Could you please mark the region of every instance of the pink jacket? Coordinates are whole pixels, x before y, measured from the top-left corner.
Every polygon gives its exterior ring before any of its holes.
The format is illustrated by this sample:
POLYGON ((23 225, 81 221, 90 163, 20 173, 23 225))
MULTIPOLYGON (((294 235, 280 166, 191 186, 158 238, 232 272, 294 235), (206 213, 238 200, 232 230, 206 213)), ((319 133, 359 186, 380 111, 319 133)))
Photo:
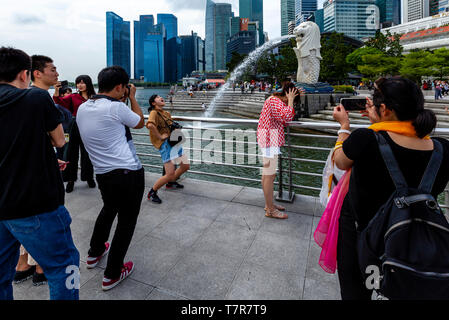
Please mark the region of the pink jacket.
POLYGON ((257 130, 257 137, 258 143, 261 148, 276 147, 280 147, 285 144, 284 129, 285 124, 293 119, 295 113, 294 108, 287 105, 279 98, 271 95, 265 102, 260 117, 257 130))

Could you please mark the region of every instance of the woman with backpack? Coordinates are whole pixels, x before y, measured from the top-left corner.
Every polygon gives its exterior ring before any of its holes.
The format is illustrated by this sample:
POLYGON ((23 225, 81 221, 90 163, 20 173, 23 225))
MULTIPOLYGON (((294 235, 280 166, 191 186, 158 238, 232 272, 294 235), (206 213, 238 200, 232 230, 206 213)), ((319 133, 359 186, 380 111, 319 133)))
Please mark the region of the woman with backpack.
POLYGON ((357 129, 351 133, 348 114, 341 104, 334 109, 333 118, 341 124, 334 154, 335 163, 339 169, 351 171, 349 187, 340 212, 337 248, 337 258, 338 274, 342 299, 370 299, 372 294, 365 282, 367 271, 360 268, 357 247, 357 239, 381 207, 385 204, 396 189, 380 151, 376 133, 384 138, 391 150, 409 188, 418 188, 433 152, 436 140, 442 144, 443 158, 430 193, 436 200, 449 181, 449 142, 442 138, 429 139, 429 135, 436 126, 436 117, 433 111, 424 109, 424 97, 420 88, 412 81, 398 77, 393 78, 380 78, 375 82, 373 100, 367 98, 366 115, 372 124, 369 128, 357 129))
POLYGON ((147 199, 160 204, 163 201, 158 197, 157 192, 163 185, 167 185, 167 188, 183 188, 183 186, 175 181, 184 173, 190 169, 189 160, 184 153, 180 143, 173 146, 169 143, 169 140, 172 132, 170 127, 174 124, 171 114, 163 109, 165 105, 165 101, 161 96, 154 94, 149 99, 149 106, 148 110, 149 114, 148 120, 146 126, 149 131, 152 144, 160 152, 165 172, 165 173, 162 177, 158 179, 148 193, 147 199), (180 164, 176 170, 174 166, 180 164))

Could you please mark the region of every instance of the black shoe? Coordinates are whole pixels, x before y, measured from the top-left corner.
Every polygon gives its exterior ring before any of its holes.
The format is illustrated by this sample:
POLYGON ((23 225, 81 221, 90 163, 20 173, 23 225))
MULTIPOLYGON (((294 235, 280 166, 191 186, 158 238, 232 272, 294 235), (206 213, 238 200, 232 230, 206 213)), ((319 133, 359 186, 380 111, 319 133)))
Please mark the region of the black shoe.
POLYGON ((169 189, 180 189, 184 188, 184 185, 182 185, 177 182, 170 182, 166 184, 166 188, 169 189))
POLYGON ((148 192, 147 199, 159 204, 163 201, 158 197, 157 192, 152 189, 148 192))
POLYGON ((16 271, 13 281, 16 285, 17 284, 21 283, 33 277, 34 271, 35 273, 36 266, 31 266, 28 270, 22 271, 16 271))
POLYGON ((95 188, 96 186, 96 184, 94 180, 88 180, 87 183, 90 189, 91 188, 95 188))
POLYGON ((36 273, 36 271, 33 275, 33 286, 38 286, 43 285, 47 283, 47 279, 43 273, 36 273))
POLYGON ((73 181, 69 181, 66 186, 66 193, 71 193, 73 191, 74 187, 74 183, 73 181))

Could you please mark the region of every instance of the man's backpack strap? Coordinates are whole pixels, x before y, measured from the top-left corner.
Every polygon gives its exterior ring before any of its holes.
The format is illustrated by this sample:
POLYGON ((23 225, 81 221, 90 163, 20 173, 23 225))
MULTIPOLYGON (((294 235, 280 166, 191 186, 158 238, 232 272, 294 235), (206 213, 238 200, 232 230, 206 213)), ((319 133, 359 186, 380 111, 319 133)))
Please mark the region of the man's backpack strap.
POLYGON ((378 142, 380 152, 384 160, 385 164, 394 183, 396 188, 398 191, 403 190, 405 191, 408 187, 407 183, 399 167, 391 149, 391 148, 385 138, 379 132, 374 132, 378 142))
POLYGON ((431 158, 423 176, 420 184, 418 188, 423 191, 427 193, 431 193, 436 177, 442 162, 443 156, 443 148, 440 142, 432 138, 434 145, 434 149, 431 158))

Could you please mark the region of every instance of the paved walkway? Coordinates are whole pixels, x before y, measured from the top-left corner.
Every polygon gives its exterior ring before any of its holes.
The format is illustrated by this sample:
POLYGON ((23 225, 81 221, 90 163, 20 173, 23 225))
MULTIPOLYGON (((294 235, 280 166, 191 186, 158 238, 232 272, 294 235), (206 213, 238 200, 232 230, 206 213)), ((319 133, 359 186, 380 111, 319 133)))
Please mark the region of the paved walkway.
MULTIPOLYGON (((289 218, 283 221, 264 217, 262 190, 257 189, 189 179, 184 179, 185 190, 161 190, 159 194, 164 203, 160 205, 147 201, 145 193, 136 229, 126 259, 131 260, 136 264, 132 275, 117 287, 107 292, 102 291, 101 284, 106 261, 102 261, 95 269, 87 269, 85 264, 89 243, 95 220, 102 206, 99 189, 89 189, 85 182, 77 182, 74 192, 66 195, 66 205, 73 219, 71 227, 74 240, 81 257, 81 278, 80 299, 91 300, 131 299, 135 300, 220 299, 287 299, 340 299, 337 275, 326 274, 317 264, 320 249, 313 240, 313 233, 319 220, 322 209, 316 197, 297 196, 293 204, 285 204, 289 218)), ((48 286, 34 287, 30 281, 14 286, 14 299, 48 299, 48 286)), ((154 174, 146 173, 146 185, 150 186, 158 176, 154 174)), ((110 239, 115 229, 114 223, 110 239)))

